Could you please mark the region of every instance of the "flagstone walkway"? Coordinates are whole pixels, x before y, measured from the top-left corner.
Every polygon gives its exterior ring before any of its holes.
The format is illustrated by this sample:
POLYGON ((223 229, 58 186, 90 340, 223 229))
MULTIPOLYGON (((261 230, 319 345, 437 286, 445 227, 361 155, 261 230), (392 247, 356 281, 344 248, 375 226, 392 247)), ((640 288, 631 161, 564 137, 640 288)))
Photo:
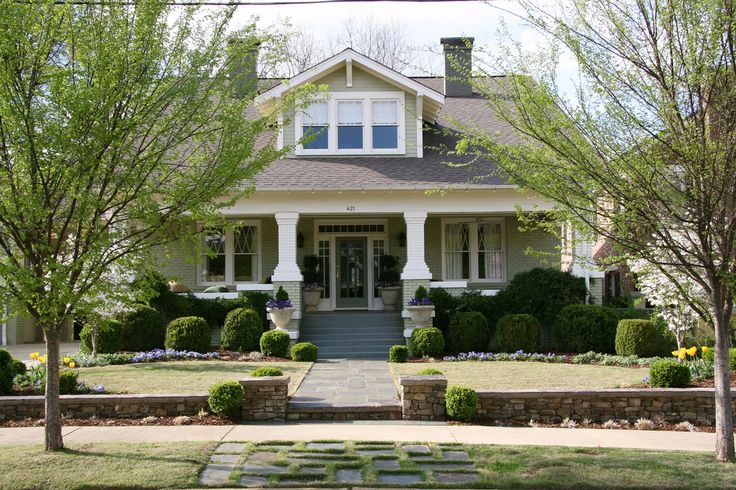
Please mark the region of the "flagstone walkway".
POLYGON ((321 360, 314 364, 292 398, 290 403, 341 406, 373 405, 382 404, 398 404, 399 400, 396 387, 389 371, 386 361, 358 360, 321 360))

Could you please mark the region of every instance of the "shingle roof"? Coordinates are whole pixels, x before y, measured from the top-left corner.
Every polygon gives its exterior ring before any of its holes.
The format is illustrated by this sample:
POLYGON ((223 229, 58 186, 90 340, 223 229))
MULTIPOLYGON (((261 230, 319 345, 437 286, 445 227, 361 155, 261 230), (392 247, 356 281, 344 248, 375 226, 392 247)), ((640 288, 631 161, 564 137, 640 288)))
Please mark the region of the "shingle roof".
MULTIPOLYGON (((498 119, 480 95, 469 97, 448 97, 435 125, 424 133, 424 158, 398 157, 365 157, 329 156, 286 158, 274 162, 256 177, 256 190, 355 190, 462 188, 486 188, 509 184, 498 173, 495 165, 488 161, 472 161, 470 157, 459 158, 446 152, 454 148, 457 141, 457 123, 479 129, 503 142, 512 142, 517 139, 512 128, 498 119)), ((442 90, 442 78, 421 78, 415 80, 431 88, 442 90)))

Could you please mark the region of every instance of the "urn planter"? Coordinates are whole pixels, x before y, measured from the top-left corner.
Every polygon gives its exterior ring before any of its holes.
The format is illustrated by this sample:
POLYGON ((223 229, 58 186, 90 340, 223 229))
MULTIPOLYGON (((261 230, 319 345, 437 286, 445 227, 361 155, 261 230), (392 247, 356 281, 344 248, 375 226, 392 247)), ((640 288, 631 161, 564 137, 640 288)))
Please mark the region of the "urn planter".
POLYGON ((303 289, 303 299, 306 306, 306 311, 311 312, 317 311, 324 288, 311 288, 307 289, 303 289))
POLYGON ((432 315, 435 309, 435 305, 422 305, 420 306, 407 306, 406 308, 409 313, 410 317, 416 328, 422 328, 432 326, 432 315))
POLYGON ((275 325, 277 329, 283 330, 287 330, 286 328, 293 316, 294 310, 293 306, 288 308, 278 309, 268 309, 269 317, 275 325))
POLYGON ((384 306, 384 310, 393 311, 398 309, 398 305, 400 301, 400 296, 402 292, 402 288, 398 286, 396 287, 380 287, 378 288, 380 296, 384 306))

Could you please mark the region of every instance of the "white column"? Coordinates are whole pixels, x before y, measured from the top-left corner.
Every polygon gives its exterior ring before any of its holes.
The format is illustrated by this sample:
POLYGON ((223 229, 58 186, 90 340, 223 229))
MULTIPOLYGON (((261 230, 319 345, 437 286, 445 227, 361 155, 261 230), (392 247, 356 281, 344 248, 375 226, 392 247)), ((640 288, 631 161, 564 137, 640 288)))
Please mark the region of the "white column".
POLYGON ((297 255, 297 233, 296 226, 299 218, 299 214, 295 212, 282 212, 274 214, 278 227, 278 249, 279 261, 272 277, 272 282, 302 281, 303 277, 296 261, 297 255))
POLYGON ((407 261, 401 276, 401 280, 428 280, 432 278, 430 271, 425 261, 425 251, 424 226, 427 216, 427 212, 405 212, 404 217, 406 224, 407 246, 407 261))

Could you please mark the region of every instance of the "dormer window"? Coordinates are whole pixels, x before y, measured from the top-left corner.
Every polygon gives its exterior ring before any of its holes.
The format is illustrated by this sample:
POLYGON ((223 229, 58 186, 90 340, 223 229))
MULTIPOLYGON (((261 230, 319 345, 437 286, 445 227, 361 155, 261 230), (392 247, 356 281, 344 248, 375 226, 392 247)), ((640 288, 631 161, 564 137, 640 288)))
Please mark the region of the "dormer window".
POLYGON ((326 95, 326 100, 316 101, 308 105, 306 109, 296 114, 297 141, 311 134, 311 139, 305 139, 302 145, 296 145, 296 155, 320 155, 341 154, 345 155, 380 154, 405 154, 405 97, 403 92, 334 92, 326 95))

